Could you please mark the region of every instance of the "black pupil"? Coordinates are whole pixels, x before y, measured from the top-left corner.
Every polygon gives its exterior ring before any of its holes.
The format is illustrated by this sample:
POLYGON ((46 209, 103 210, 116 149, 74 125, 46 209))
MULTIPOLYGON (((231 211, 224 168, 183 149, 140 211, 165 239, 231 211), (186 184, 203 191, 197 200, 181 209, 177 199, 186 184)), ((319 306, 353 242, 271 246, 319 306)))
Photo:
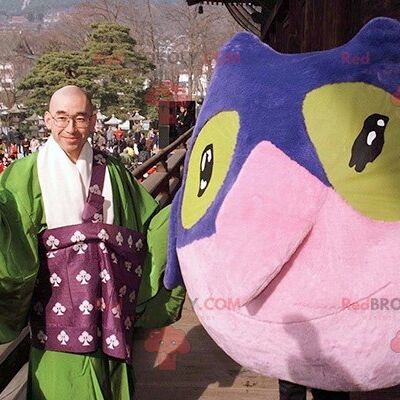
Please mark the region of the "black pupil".
POLYGON ((200 173, 199 188, 197 196, 200 197, 203 195, 207 188, 211 179, 213 168, 214 163, 214 159, 213 144, 208 144, 203 151, 200 162, 200 173))
POLYGON ((349 162, 349 167, 355 167, 356 172, 362 172, 368 163, 373 163, 382 151, 384 143, 384 135, 387 124, 389 120, 389 117, 379 114, 372 114, 366 118, 360 133, 358 135, 353 144, 351 152, 351 158, 349 162))

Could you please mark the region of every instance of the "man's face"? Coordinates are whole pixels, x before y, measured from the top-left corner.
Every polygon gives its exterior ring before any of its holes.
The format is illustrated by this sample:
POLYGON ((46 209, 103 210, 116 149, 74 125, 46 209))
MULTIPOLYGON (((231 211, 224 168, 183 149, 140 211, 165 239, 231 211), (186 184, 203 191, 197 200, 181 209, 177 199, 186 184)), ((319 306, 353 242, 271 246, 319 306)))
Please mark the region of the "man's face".
POLYGON ((96 120, 93 114, 91 106, 86 96, 82 92, 73 91, 70 93, 59 93, 54 95, 50 103, 50 111, 45 113, 45 124, 50 131, 54 139, 74 163, 78 158, 83 146, 87 140, 89 133, 93 131, 96 120), (61 124, 70 118, 68 123, 64 128, 61 124))

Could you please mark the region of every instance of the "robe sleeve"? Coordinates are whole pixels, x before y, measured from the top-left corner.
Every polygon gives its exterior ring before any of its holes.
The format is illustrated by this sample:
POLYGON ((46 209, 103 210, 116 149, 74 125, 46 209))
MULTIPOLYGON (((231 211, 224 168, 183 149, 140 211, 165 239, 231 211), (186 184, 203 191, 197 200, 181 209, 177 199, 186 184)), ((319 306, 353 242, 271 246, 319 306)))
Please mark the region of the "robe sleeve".
POLYGON ((172 290, 167 290, 162 283, 167 260, 167 247, 170 211, 170 206, 167 206, 155 215, 150 222, 147 232, 148 256, 144 271, 148 270, 148 274, 144 273, 139 293, 137 310, 139 318, 135 326, 147 328, 160 328, 175 322, 180 318, 186 292, 183 287, 178 287, 172 290))
POLYGON ((31 300, 37 273, 39 267, 37 234, 44 228, 44 216, 38 179, 36 179, 36 157, 28 157, 23 160, 15 162, 0 175, 0 344, 14 340, 27 324, 31 300))
POLYGON ((168 228, 168 221, 170 213, 170 206, 160 210, 158 204, 142 185, 137 182, 122 165, 110 157, 109 169, 113 190, 114 212, 114 223, 138 230, 146 235, 148 250, 144 263, 143 274, 137 302, 137 312, 140 317, 137 326, 152 328, 165 326, 179 319, 185 296, 185 290, 180 287, 173 291, 169 291, 164 288, 162 283, 166 263, 168 228))

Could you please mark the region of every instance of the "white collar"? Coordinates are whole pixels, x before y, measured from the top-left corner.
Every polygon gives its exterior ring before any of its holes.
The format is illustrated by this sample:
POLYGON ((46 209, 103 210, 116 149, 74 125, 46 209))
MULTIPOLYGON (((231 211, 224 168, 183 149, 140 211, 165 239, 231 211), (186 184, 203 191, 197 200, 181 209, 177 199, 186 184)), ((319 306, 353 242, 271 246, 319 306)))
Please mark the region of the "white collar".
MULTIPOLYGON (((93 150, 88 142, 85 143, 77 160, 74 164, 51 135, 38 155, 38 170, 39 182, 42 193, 47 225, 49 229, 59 227, 82 223, 82 213, 85 205, 91 178, 93 155, 93 150)), ((107 170, 103 193, 105 200, 105 221, 111 224, 113 219, 112 204, 112 192, 110 178, 107 170)))

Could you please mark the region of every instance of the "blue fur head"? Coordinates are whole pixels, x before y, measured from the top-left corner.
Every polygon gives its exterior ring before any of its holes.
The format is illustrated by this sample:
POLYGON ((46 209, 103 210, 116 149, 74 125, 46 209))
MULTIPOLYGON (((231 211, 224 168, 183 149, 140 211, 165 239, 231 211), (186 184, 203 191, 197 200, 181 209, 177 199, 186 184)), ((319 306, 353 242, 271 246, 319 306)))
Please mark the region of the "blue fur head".
POLYGON ((219 112, 236 110, 240 117, 240 129, 234 156, 224 183, 213 203, 203 217, 190 229, 185 229, 181 223, 181 206, 183 186, 174 200, 171 221, 174 227, 170 234, 170 252, 165 281, 167 287, 174 287, 181 279, 175 249, 189 244, 197 239, 209 236, 215 232, 215 220, 220 207, 252 149, 261 141, 269 141, 306 169, 328 187, 330 184, 307 132, 302 111, 302 107, 305 96, 310 91, 330 83, 355 82, 365 82, 383 89, 391 94, 397 91, 400 84, 400 22, 387 18, 376 18, 368 23, 352 40, 340 47, 325 51, 300 54, 280 54, 261 42, 257 37, 248 33, 240 33, 234 36, 220 52, 215 72, 195 129, 185 165, 184 182, 192 146, 197 136, 206 122, 219 112))

